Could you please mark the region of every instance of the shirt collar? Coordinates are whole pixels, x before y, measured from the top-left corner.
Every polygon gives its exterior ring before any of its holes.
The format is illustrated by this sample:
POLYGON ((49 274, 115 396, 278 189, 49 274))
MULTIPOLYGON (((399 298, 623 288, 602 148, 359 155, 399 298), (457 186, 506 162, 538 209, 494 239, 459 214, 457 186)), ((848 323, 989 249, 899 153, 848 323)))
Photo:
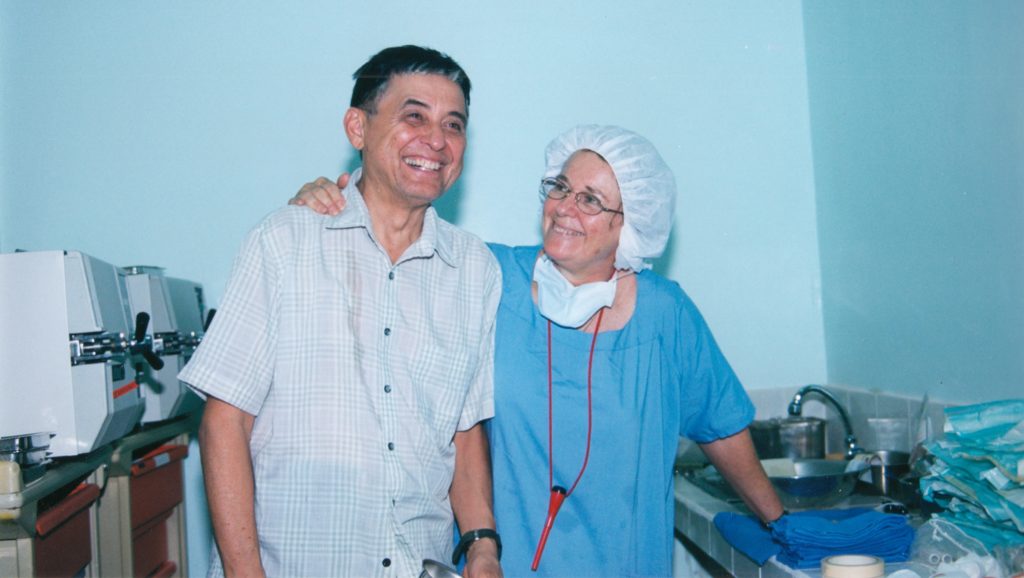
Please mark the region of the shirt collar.
MULTIPOLYGON (((438 216, 434 207, 430 205, 425 213, 422 234, 407 252, 407 258, 428 257, 435 253, 449 266, 456 267, 457 263, 453 249, 452 232, 438 216)), ((349 183, 342 192, 346 202, 345 208, 341 213, 326 220, 325 225, 326 229, 344 229, 360 227, 367 229, 376 244, 369 212, 361 192, 356 185, 361 178, 362 167, 352 172, 349 183)))

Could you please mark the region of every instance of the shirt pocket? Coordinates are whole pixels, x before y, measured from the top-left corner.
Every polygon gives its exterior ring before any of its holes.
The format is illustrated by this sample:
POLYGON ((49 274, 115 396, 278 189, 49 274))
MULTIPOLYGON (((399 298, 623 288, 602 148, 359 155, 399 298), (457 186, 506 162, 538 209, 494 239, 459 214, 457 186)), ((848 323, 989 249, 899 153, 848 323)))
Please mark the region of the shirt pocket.
POLYGON ((437 433, 439 445, 447 445, 455 431, 469 392, 474 385, 479 363, 478 350, 464 342, 433 340, 429 343, 423 342, 414 348, 410 360, 411 376, 417 396, 416 403, 419 414, 432 426, 432 430, 437 433))

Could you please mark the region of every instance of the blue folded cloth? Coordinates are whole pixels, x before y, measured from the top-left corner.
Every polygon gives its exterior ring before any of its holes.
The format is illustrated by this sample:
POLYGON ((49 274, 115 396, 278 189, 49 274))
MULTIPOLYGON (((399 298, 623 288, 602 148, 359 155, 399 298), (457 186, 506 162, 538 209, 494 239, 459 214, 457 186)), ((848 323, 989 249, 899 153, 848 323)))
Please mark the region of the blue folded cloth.
POLYGON ((822 558, 837 554, 859 554, 876 556, 890 563, 908 560, 915 533, 904 516, 888 514, 865 508, 806 511, 789 514, 773 524, 770 531, 762 526, 759 521, 751 516, 729 513, 720 513, 713 518, 715 525, 730 544, 761 566, 774 554, 780 562, 794 568, 810 568, 818 566, 822 558))

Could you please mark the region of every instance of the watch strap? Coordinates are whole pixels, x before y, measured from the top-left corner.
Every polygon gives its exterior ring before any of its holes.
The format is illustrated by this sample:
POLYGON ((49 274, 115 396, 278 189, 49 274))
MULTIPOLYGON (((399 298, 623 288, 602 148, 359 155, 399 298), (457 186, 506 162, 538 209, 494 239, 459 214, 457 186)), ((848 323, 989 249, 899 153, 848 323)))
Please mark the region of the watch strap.
POLYGON ((462 534, 452 556, 452 563, 457 565, 461 559, 471 546, 475 542, 482 539, 491 539, 495 541, 497 548, 497 555, 500 562, 502 551, 502 544, 499 534, 493 529, 484 528, 469 531, 462 534))

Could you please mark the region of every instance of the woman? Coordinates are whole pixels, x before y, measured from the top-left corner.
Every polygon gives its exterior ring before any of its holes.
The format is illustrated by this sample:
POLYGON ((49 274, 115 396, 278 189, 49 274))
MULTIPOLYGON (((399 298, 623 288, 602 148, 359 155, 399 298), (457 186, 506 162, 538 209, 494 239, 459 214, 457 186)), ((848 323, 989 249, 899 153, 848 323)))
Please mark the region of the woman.
MULTIPOLYGON (((537 247, 490 245, 503 270, 503 293, 498 315, 495 368, 495 416, 490 423, 495 515, 504 545, 502 564, 506 576, 671 576, 674 510, 673 464, 679 435, 696 440, 757 516, 767 523, 783 515, 781 506, 757 459, 746 428, 755 411, 695 306, 677 284, 652 272, 647 261, 661 255, 669 238, 675 193, 674 176, 649 141, 619 127, 588 125, 573 128, 552 141, 546 151, 547 168, 541 185, 543 246, 537 247)), ((341 198, 338 189, 325 178, 306 186, 293 201, 324 212, 341 198)))

